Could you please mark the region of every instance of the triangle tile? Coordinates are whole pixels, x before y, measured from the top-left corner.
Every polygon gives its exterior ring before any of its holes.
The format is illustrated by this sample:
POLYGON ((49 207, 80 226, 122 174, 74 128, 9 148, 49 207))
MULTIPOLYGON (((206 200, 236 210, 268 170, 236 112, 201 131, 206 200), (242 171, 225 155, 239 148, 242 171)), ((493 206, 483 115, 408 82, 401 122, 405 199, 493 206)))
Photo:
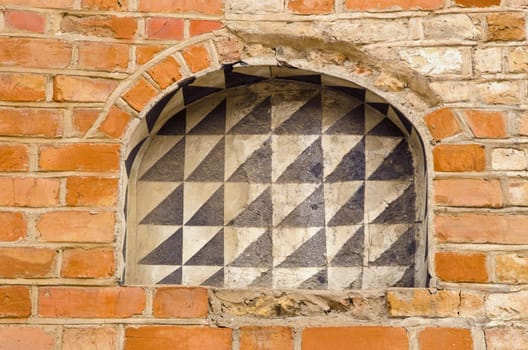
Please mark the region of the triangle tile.
POLYGON ((193 256, 185 262, 185 265, 204 266, 224 266, 224 234, 223 230, 221 230, 209 241, 193 256))
MULTIPOLYGON (((136 244, 134 248, 133 254, 126 254, 126 248, 124 253, 128 260, 132 261, 133 260, 138 261, 149 254, 178 231, 182 226, 158 225, 137 225, 135 228, 135 240, 136 244)), ((122 245, 126 247, 126 243, 122 245)))
POLYGON ((371 266, 363 268, 363 272, 362 289, 384 289, 388 288, 392 286, 396 283, 401 280, 407 270, 406 266, 371 266))
POLYGON ((256 241, 264 234, 265 234, 268 228, 257 228, 251 227, 247 228, 229 227, 224 227, 224 240, 225 244, 224 257, 226 265, 228 265, 240 256, 252 243, 256 241))
POLYGON ((343 160, 343 159, 353 148, 358 146, 361 147, 359 144, 364 141, 363 136, 357 135, 322 135, 322 143, 324 163, 324 172, 326 176, 330 175, 339 165, 343 160))
POLYGON ((281 227, 306 227, 325 226, 324 199, 323 186, 319 186, 311 195, 302 202, 292 211, 285 218, 279 225, 281 227))
MULTIPOLYGON (((215 276, 218 272, 223 271, 223 266, 182 266, 182 285, 191 286, 196 286, 205 285, 206 281, 210 280, 213 276, 218 277, 220 276, 215 276)), ((210 284, 213 281, 209 281, 210 284)))
POLYGON ((294 162, 289 165, 276 181, 278 183, 308 183, 312 182, 319 183, 323 181, 323 160, 321 138, 316 139, 309 147, 304 150, 294 162))
POLYGON ((186 114, 187 110, 183 108, 183 110, 179 112, 168 120, 160 129, 157 134, 159 135, 163 135, 167 136, 172 135, 185 135, 186 131, 186 114))
POLYGON ((225 78, 225 82, 226 88, 230 88, 245 85, 250 85, 267 79, 264 77, 258 76, 245 74, 233 71, 232 67, 229 69, 224 69, 225 78))
POLYGON ((406 288, 410 288, 415 287, 415 271, 414 266, 410 266, 405 272, 404 274, 399 281, 392 285, 391 287, 406 288))
POLYGON ((326 182, 338 182, 358 180, 363 180, 365 177, 365 141, 363 138, 358 144, 345 155, 340 162, 333 171, 326 178, 326 182))
POLYGON ((125 165, 126 171, 127 176, 130 176, 133 167, 136 163, 135 161, 137 156, 143 145, 147 139, 146 137, 142 140, 130 150, 125 161, 125 165))
POLYGON ((388 118, 384 118, 383 120, 372 129, 369 131, 368 135, 376 136, 395 137, 403 137, 404 135, 402 131, 388 118))
POLYGON ((180 185, 160 203, 147 215, 141 220, 140 224, 167 225, 182 225, 183 219, 183 185, 180 185))
POLYGON ((365 105, 365 133, 367 134, 381 122, 386 118, 386 116, 382 114, 377 110, 371 106, 369 105, 365 105))
POLYGON ((302 153, 319 139, 319 135, 283 135, 279 136, 275 135, 272 138, 272 180, 275 182, 284 172, 302 153))
POLYGON ((363 264, 364 248, 364 228, 362 227, 357 230, 355 234, 346 241, 345 243, 338 251, 330 262, 331 266, 341 267, 360 266, 363 264))
POLYGON ((186 181, 203 182, 222 182, 224 178, 225 145, 224 139, 221 139, 216 145, 213 149, 204 159, 193 172, 189 177, 187 177, 186 181))
POLYGON ((183 87, 183 92, 184 104, 187 105, 204 97, 219 91, 222 89, 218 88, 208 87, 196 86, 192 86, 188 85, 183 87))
POLYGON ((344 86, 327 86, 330 88, 336 91, 352 96, 362 102, 365 102, 366 90, 361 88, 356 88, 344 86))
POLYGON ((139 262, 139 264, 150 265, 181 265, 182 263, 183 235, 181 227, 180 229, 173 234, 173 235, 163 242, 142 259, 139 262))
POLYGON ((264 192, 269 186, 265 184, 257 184, 239 182, 235 183, 224 183, 224 195, 226 200, 224 206, 224 223, 227 224, 237 217, 240 214, 264 192))
POLYGON ((299 268, 275 268, 273 271, 273 288, 285 289, 289 289, 298 288, 305 281, 315 275, 321 271, 321 267, 301 267, 299 268))
POLYGON ((311 100, 314 96, 319 94, 319 89, 307 87, 301 87, 296 83, 284 81, 284 86, 280 86, 280 90, 276 91, 276 85, 269 86, 271 94, 272 116, 272 130, 274 130, 285 122, 311 100))
POLYGON ((158 119, 161 115, 168 102, 171 100, 175 93, 174 91, 173 93, 166 95, 153 106, 146 115, 145 118, 149 131, 153 131, 152 130, 158 119))
POLYGON ((365 102, 371 104, 387 104, 387 102, 386 100, 370 90, 366 90, 365 98, 365 102))
POLYGON ((223 287, 224 285, 224 270, 223 268, 214 274, 201 284, 202 286, 219 287, 223 287))
POLYGON ((408 266, 413 264, 416 251, 416 239, 414 230, 411 226, 404 234, 400 236, 398 240, 378 258, 373 262, 369 264, 375 266, 394 265, 403 265, 408 266))
MULTIPOLYGON (((244 160, 242 164, 238 165, 234 170, 232 165, 238 163, 238 159, 232 159, 228 157, 226 160, 226 173, 229 182, 269 183, 271 183, 272 165, 272 158, 271 139, 268 138, 264 143, 244 160)), ((248 148, 241 148, 245 151, 248 148)))
POLYGON ((260 236, 257 240, 251 243, 229 266, 238 267, 272 267, 273 263, 272 258, 272 238, 271 231, 267 230, 264 234, 260 236))
POLYGON ((270 227, 272 224, 272 216, 273 208, 271 196, 271 189, 268 188, 257 197, 252 203, 248 205, 246 209, 227 224, 230 225, 240 227, 270 227))
POLYGON ((258 277, 249 284, 248 287, 257 288, 272 288, 273 286, 273 274, 272 269, 270 269, 266 271, 261 273, 259 277, 258 277))
POLYGON ((293 113, 290 117, 273 131, 277 134, 295 134, 306 135, 321 134, 322 130, 322 113, 321 94, 319 92, 304 105, 300 109, 293 113))
POLYGON ((359 289, 361 288, 361 281, 362 267, 328 267, 328 288, 334 290, 359 289))
POLYGON ((365 131, 365 106, 361 104, 343 116, 339 119, 330 127, 325 131, 325 134, 340 134, 359 135, 363 135, 365 131))
POLYGON ((319 186, 316 184, 274 184, 272 187, 273 211, 273 222, 274 226, 278 226, 285 218, 316 191, 319 186))
MULTIPOLYGON (((195 103, 187 106, 186 111, 186 133, 190 133, 193 128, 200 124, 203 120, 223 103, 226 99, 226 92, 222 92, 208 96, 199 101, 199 103, 195 103)), ((176 106, 173 108, 181 108, 180 106, 176 106)))
POLYGON ((141 198, 141 201, 136 200, 134 204, 136 221, 138 223, 147 215, 160 205, 160 203, 164 200, 182 184, 181 182, 161 182, 141 181, 136 182, 135 194, 136 198, 141 198))
POLYGON ((280 79, 290 80, 308 83, 319 85, 321 84, 321 75, 317 74, 318 75, 295 75, 283 76, 277 77, 280 79))
POLYGON ((245 116, 232 128, 229 131, 230 134, 267 134, 271 132, 271 101, 270 97, 268 97, 254 108, 250 113, 245 116))
POLYGON ((326 268, 319 271, 319 272, 312 276, 308 279, 301 283, 298 288, 301 289, 327 289, 328 287, 328 271, 326 268))
MULTIPOLYGON (((378 223, 374 220, 383 213, 391 203, 395 201, 404 194, 405 190, 412 184, 409 180, 392 180, 388 181, 366 181, 365 186, 365 220, 369 223, 378 223)), ((413 207, 409 207, 409 210, 414 210, 413 207)), ((396 223, 406 223, 404 222, 393 222, 396 223)))
POLYGON ((217 145, 223 138, 223 135, 206 135, 202 136, 185 136, 185 149, 184 172, 184 177, 186 178, 191 175, 194 171, 213 150, 217 145))
POLYGON ((143 158, 142 166, 148 166, 149 160, 155 157, 150 150, 157 151, 165 149, 167 145, 171 145, 176 141, 177 143, 164 154, 151 166, 143 174, 140 178, 140 181, 165 181, 178 182, 183 181, 184 172, 185 140, 183 137, 177 142, 178 138, 170 137, 155 137, 149 147, 149 151, 143 158))
POLYGON ((368 104, 380 112, 381 114, 386 115, 387 115, 389 109, 389 105, 388 103, 384 103, 368 102, 368 104))
POLYGON ((274 228, 272 232, 273 252, 273 261, 275 266, 280 264, 307 241, 316 234, 320 232, 321 228, 319 227, 304 227, 300 228, 274 228))
POLYGON ((325 230, 322 228, 319 232, 312 236, 282 262, 278 267, 281 268, 308 267, 325 266, 327 262, 326 257, 326 237, 325 230))
POLYGON ((216 227, 212 226, 193 226, 195 227, 187 226, 183 226, 183 250, 182 257, 183 263, 190 259, 195 255, 210 241, 222 230, 221 226, 216 227))
POLYGON ((363 225, 354 225, 352 226, 346 226, 326 227, 327 240, 326 244, 327 250, 327 261, 331 262, 345 244, 363 229, 363 225))
POLYGON ((158 284, 167 285, 181 285, 182 283, 182 268, 180 267, 168 275, 158 282, 158 284))
POLYGON ((413 160, 409 147, 406 141, 402 140, 389 156, 388 155, 383 162, 368 179, 371 180, 381 180, 404 179, 412 177, 414 173, 413 160))
POLYGON ((195 126, 190 130, 189 134, 196 135, 217 135, 225 133, 226 113, 226 101, 225 99, 208 114, 195 126))
POLYGON ((354 225, 362 223, 364 219, 365 186, 363 185, 348 199, 336 213, 328 222, 328 226, 343 226, 354 225))
MULTIPOLYGON (((269 270, 268 268, 242 267, 234 267, 230 266, 224 268, 224 277, 225 275, 224 286, 226 288, 245 288, 252 284, 255 280, 260 278, 262 274, 269 270)), ((270 282, 270 288, 271 286, 271 280, 270 282)))
POLYGON ((222 185, 193 216, 186 223, 186 225, 193 226, 219 226, 223 225, 224 219, 224 189, 222 185))
POLYGON ((366 161, 366 178, 369 178, 381 165, 385 160, 389 154, 391 154, 400 143, 404 139, 400 138, 390 137, 370 136, 365 137, 366 161))
POLYGON ((406 224, 396 224, 392 225, 380 224, 369 224, 369 251, 368 253, 370 262, 375 261, 395 244, 401 236, 409 230, 413 226, 406 224))
POLYGON ((184 185, 184 216, 183 218, 184 222, 189 221, 196 212, 222 187, 222 183, 207 183, 185 182, 184 185))
MULTIPOLYGON (((325 216, 327 225, 332 219, 354 195, 364 185, 364 181, 347 181, 349 182, 333 183, 327 183, 324 185, 325 203, 325 216)), ((361 213, 357 215, 361 223, 363 220, 363 201, 356 209, 361 209, 361 213)))
POLYGON ((396 108, 391 106, 391 109, 394 111, 398 118, 404 126, 404 127, 407 131, 410 134, 413 128, 413 126, 412 124, 406 116, 400 111, 396 108))
POLYGON ((414 189, 414 185, 410 185, 405 191, 399 198, 389 204, 386 208, 372 223, 378 224, 385 223, 383 224, 394 223, 413 223, 415 220, 415 208, 416 194, 414 189))
MULTIPOLYGON (((322 128, 324 134, 339 120, 355 109, 363 105, 362 101, 356 99, 329 88, 322 88, 322 103, 323 113, 322 128)), ((361 134, 364 134, 364 129, 361 129, 361 134)), ((363 114, 361 120, 365 119, 363 114)))

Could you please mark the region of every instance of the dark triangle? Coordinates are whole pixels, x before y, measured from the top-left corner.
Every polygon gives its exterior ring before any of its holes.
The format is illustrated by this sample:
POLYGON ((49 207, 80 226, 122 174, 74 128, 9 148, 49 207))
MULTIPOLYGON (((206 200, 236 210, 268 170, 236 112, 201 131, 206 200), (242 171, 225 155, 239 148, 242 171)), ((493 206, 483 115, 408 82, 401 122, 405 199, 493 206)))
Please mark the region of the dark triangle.
POLYGON ((290 255, 279 265, 276 267, 286 267, 290 268, 299 267, 313 267, 324 266, 327 264, 326 253, 326 237, 325 230, 322 229, 305 242, 295 251, 290 255))
POLYGON ((370 264, 376 266, 396 266, 394 265, 402 266, 406 266, 414 264, 416 249, 416 239, 413 227, 411 227, 399 238, 384 253, 373 262, 370 264))
POLYGON ((298 288, 301 289, 327 289, 328 285, 328 272, 326 268, 325 268, 314 275, 300 284, 298 288))
POLYGON ((280 223, 279 227, 311 227, 324 226, 325 224, 324 198, 323 187, 319 186, 315 191, 296 208, 280 223))
POLYGON ((223 226, 224 198, 224 186, 221 186, 207 201, 193 216, 185 225, 192 226, 223 226))
POLYGON ((205 266, 224 266, 224 233, 223 228, 192 257, 184 265, 205 266))
POLYGON ((224 182, 224 172, 225 150, 225 143, 223 137, 216 145, 213 149, 204 159, 199 165, 185 181, 204 182, 224 182))
POLYGON ((203 286, 219 287, 223 287, 224 283, 224 269, 222 268, 214 274, 201 284, 203 286))
POLYGON ((364 228, 362 227, 355 232, 354 234, 341 248, 335 256, 331 262, 331 266, 339 267, 343 267, 362 266, 363 262, 364 242, 364 228))
POLYGON ((271 183, 271 171, 272 151, 270 138, 265 143, 246 160, 233 174, 227 182, 263 183, 271 183))
POLYGON ((158 135, 185 135, 186 131, 186 108, 169 119, 162 127, 158 132, 158 135))
POLYGON ((258 76, 244 74, 233 71, 231 66, 230 69, 225 69, 224 71, 226 88, 230 88, 245 85, 249 85, 260 82, 267 79, 266 78, 258 76))
POLYGON ((229 132, 231 134, 268 134, 271 130, 271 99, 272 98, 268 97, 254 108, 251 112, 242 118, 229 132))
POLYGON ((354 225, 362 223, 364 219, 364 205, 365 187, 363 184, 354 194, 336 213, 331 219, 328 223, 328 226, 341 226, 354 225))
POLYGON ((271 195, 271 189, 268 188, 263 192, 241 213, 234 219, 228 223, 230 226, 243 227, 268 227, 272 225, 272 213, 273 209, 271 195))
POLYGON ((180 185, 170 194, 139 223, 141 224, 164 225, 182 225, 183 217, 183 185, 180 185))
POLYGON ((181 182, 184 178, 184 168, 185 146, 185 138, 183 138, 174 146, 157 161, 140 179, 142 181, 171 182, 181 182))
POLYGON ((321 76, 319 75, 294 75, 290 76, 278 77, 280 79, 297 81, 309 83, 319 85, 321 84, 321 76))
POLYGON ((151 132, 162 111, 176 93, 178 91, 177 90, 169 94, 164 97, 151 108, 145 117, 145 118, 149 132, 151 132))
POLYGON ((269 269, 268 271, 262 272, 260 276, 255 279, 248 287, 249 287, 272 288, 273 284, 273 278, 272 269, 269 269))
POLYGON ((189 134, 196 135, 220 135, 225 133, 226 109, 226 101, 225 99, 220 103, 206 116, 194 127, 190 130, 189 134))
POLYGON ((363 135, 365 132, 365 108, 363 103, 350 111, 341 118, 331 127, 324 134, 336 134, 359 135, 363 135))
POLYGON ((276 183, 319 183, 323 181, 323 158, 321 142, 321 138, 319 138, 314 142, 300 154, 294 162, 290 164, 277 180, 276 183))
POLYGON ((182 268, 180 267, 160 281, 159 280, 158 284, 168 284, 181 285, 182 283, 182 268))
POLYGON ((415 271, 414 270, 414 266, 410 266, 405 272, 401 279, 392 286, 390 287, 415 287, 415 285, 414 280, 415 282, 414 275, 415 271))
POLYGON ((403 137, 404 135, 400 129, 388 118, 384 118, 381 122, 374 127, 368 134, 368 135, 375 136, 386 136, 403 137))
POLYGON ((255 241, 250 244, 230 265, 234 267, 272 267, 273 262, 272 239, 271 231, 269 229, 263 234, 255 241))
POLYGON ((321 94, 319 92, 298 110, 291 115, 290 118, 285 121, 273 131, 277 134, 292 134, 307 135, 320 134, 322 129, 322 113, 321 94))
POLYGON ((414 173, 413 161, 411 152, 406 141, 402 140, 394 150, 386 157, 382 163, 369 178, 369 180, 383 180, 406 179, 412 177, 414 173))
POLYGON ((365 176, 365 140, 364 138, 343 157, 341 161, 331 174, 326 177, 326 181, 331 183, 348 181, 359 180, 364 180, 365 176))
POLYGON ((221 90, 220 88, 208 87, 192 86, 188 85, 183 87, 183 93, 184 105, 188 105, 191 103, 211 94, 221 90))
POLYGON ((415 221, 415 204, 416 194, 414 189, 414 185, 410 185, 404 192, 401 196, 391 203, 389 205, 372 223, 377 224, 381 224, 414 223, 415 221))
POLYGON ((146 140, 146 138, 145 138, 135 146, 129 154, 125 162, 126 169, 128 177, 129 175, 130 177, 130 173, 134 164, 135 159, 138 155, 139 151, 146 140))
POLYGON ((154 249, 139 262, 139 264, 150 265, 181 265, 182 263, 183 235, 181 228, 178 230, 166 240, 159 245, 154 249))
POLYGON ((393 107, 391 107, 395 112, 406 129, 409 134, 411 133, 413 127, 412 124, 404 114, 397 109, 393 107))
POLYGON ((365 101, 366 91, 365 89, 347 87, 345 86, 327 86, 330 88, 335 91, 338 91, 354 97, 363 102, 365 101))
POLYGON ((179 82, 178 85, 181 88, 189 86, 191 84, 196 81, 196 77, 194 76, 190 76, 192 77, 186 78, 184 79, 179 82))
POLYGON ((380 112, 381 114, 386 115, 387 115, 389 108, 389 104, 385 103, 375 103, 369 102, 368 104, 380 112))

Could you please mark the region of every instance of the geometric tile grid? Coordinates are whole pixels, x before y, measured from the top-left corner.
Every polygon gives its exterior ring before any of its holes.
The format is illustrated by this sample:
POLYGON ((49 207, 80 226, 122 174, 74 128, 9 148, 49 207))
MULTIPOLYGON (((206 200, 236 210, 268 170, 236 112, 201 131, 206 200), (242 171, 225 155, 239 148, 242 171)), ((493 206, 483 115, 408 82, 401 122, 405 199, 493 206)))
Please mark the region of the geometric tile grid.
MULTIPOLYGON (((236 288, 375 289, 393 286, 414 287, 417 245, 417 227, 421 219, 416 207, 415 166, 408 142, 412 127, 401 114, 377 96, 353 84, 337 85, 330 79, 300 71, 271 79, 257 69, 241 73, 231 70, 223 71, 223 80, 213 76, 210 84, 188 85, 166 99, 163 103, 186 106, 160 124, 162 107, 146 118, 147 127, 152 134, 143 152, 137 174, 135 193, 135 262, 145 283, 195 285, 236 288)), ((134 158, 143 144, 142 140, 135 151, 134 158)))

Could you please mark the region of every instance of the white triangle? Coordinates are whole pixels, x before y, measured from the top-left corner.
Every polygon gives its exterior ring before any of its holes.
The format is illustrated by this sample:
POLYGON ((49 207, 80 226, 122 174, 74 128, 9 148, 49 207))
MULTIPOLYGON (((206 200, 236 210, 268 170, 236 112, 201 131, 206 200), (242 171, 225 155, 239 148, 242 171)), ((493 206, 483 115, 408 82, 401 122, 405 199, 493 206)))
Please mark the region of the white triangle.
POLYGON ((271 76, 271 71, 270 67, 266 66, 242 66, 238 67, 234 67, 233 72, 241 74, 265 78, 270 78, 271 76))
POLYGON ((388 137, 366 136, 365 139, 366 165, 366 178, 368 179, 378 168, 383 162, 387 158, 403 139, 401 138, 388 137))
POLYGON ((152 139, 145 154, 142 158, 141 164, 138 176, 140 178, 153 166, 183 138, 183 136, 162 136, 158 135, 152 139))
POLYGON ((176 188, 182 184, 178 182, 161 182, 139 181, 136 187, 136 216, 138 219, 138 223, 140 222, 176 189, 176 188))
POLYGON ((362 289, 385 289, 392 286, 396 283, 401 279, 408 268, 408 266, 377 266, 373 267, 365 267, 363 270, 362 289))
POLYGON ((293 83, 283 82, 285 86, 291 85, 289 89, 285 89, 282 91, 276 92, 272 97, 271 103, 272 107, 272 129, 274 130, 287 120, 310 100, 318 91, 313 89, 300 89, 299 83, 291 84, 293 83))
POLYGON ((226 265, 231 264, 249 245, 257 240, 261 236, 266 232, 267 228, 252 228, 224 227, 224 258, 226 265))
POLYGON ((409 136, 409 132, 408 132, 406 127, 405 127, 397 113, 395 112, 394 107, 390 106, 389 105, 389 110, 387 114, 387 118, 397 126, 405 135, 409 136))
POLYGON ((207 201, 220 187, 223 183, 206 183, 186 182, 184 185, 184 210, 183 214, 184 222, 186 222, 192 218, 192 217, 207 201))
POLYGON ((398 240, 411 226, 404 224, 388 225, 371 224, 369 227, 369 261, 372 262, 376 260, 398 240))
POLYGON ((325 177, 331 174, 336 168, 340 163, 345 155, 351 150, 362 140, 363 136, 361 135, 322 135, 322 146, 324 154, 324 175, 325 177))
POLYGON ((247 161, 249 157, 267 141, 269 137, 268 135, 225 135, 225 178, 229 179, 241 165, 247 161))
POLYGON ((335 77, 327 75, 322 75, 322 85, 327 86, 342 86, 347 87, 364 90, 364 88, 352 82, 335 77))
POLYGON ((273 271, 273 288, 279 288, 292 289, 297 288, 305 281, 314 275, 318 273, 321 269, 319 266, 314 268, 310 267, 308 268, 275 268, 273 271))
POLYGON ((272 138, 272 149, 273 153, 272 160, 272 181, 275 182, 291 163, 293 163, 301 153, 313 143, 320 135, 283 135, 279 136, 275 135, 272 138))
POLYGON ((261 194, 270 186, 266 184, 233 183, 225 183, 224 188, 225 198, 226 198, 224 206, 224 223, 227 224, 235 218, 261 194))
POLYGON ((274 227, 278 225, 296 208, 314 192, 318 186, 318 184, 309 184, 306 183, 302 184, 274 184, 272 187, 273 211, 273 221, 274 227))
POLYGON ((348 200, 354 196, 357 191, 364 183, 363 181, 347 181, 349 182, 331 183, 325 183, 324 187, 325 197, 325 215, 327 224, 332 219, 348 200))
POLYGON ((170 274, 180 267, 171 265, 170 266, 160 265, 136 265, 135 270, 136 268, 135 274, 131 283, 144 284, 149 285, 153 285, 158 283, 170 274))
POLYGON ((227 133, 236 125, 257 106, 265 100, 269 96, 263 96, 252 92, 246 89, 242 95, 238 90, 236 96, 233 91, 230 92, 227 101, 226 126, 227 133))
POLYGON ((223 101, 225 97, 225 93, 216 94, 210 95, 199 100, 198 103, 193 103, 188 106, 187 110, 186 131, 189 132, 197 125, 212 111, 223 101))
POLYGON ((371 106, 366 104, 365 107, 365 127, 366 133, 370 132, 373 128, 379 124, 385 117, 383 114, 381 114, 378 110, 371 106))
POLYGON ((223 268, 218 266, 183 266, 182 271, 182 285, 193 286, 198 286, 205 282, 217 272, 223 268))
POLYGON ((365 101, 369 103, 387 103, 387 101, 378 95, 369 90, 366 90, 366 96, 365 101))
POLYGON ((280 265, 283 261, 300 247, 304 243, 321 230, 321 228, 315 227, 308 227, 304 228, 293 228, 273 229, 273 262, 274 266, 280 265))
POLYGON ((225 75, 224 70, 220 69, 215 71, 208 73, 197 78, 191 85, 193 86, 197 86, 210 88, 214 88, 225 89, 225 75))
POLYGON ((326 131, 345 115, 355 108, 363 103, 352 96, 348 96, 342 93, 337 92, 333 90, 327 88, 322 90, 323 96, 322 100, 323 102, 323 122, 322 120, 323 128, 323 133, 326 131))
POLYGON ((187 135, 185 141, 185 164, 184 173, 185 179, 193 173, 193 172, 213 149, 216 146, 223 136, 224 135, 209 135, 191 136, 187 135))
POLYGON ((182 227, 180 226, 152 225, 138 225, 136 228, 136 244, 135 251, 136 259, 138 262, 151 252, 162 243, 170 237, 182 227))
POLYGON ((182 259, 184 264, 191 258, 213 238, 221 229, 221 227, 201 226, 195 226, 191 227, 187 226, 183 226, 183 248, 182 259))
POLYGON ((401 196, 404 192, 412 183, 408 180, 392 180, 390 181, 367 181, 365 191, 365 212, 369 223, 376 219, 392 202, 401 196))
POLYGON ((327 247, 327 257, 328 261, 332 261, 336 255, 349 239, 353 237, 362 226, 360 225, 356 225, 352 226, 330 227, 326 227, 327 241, 326 245, 327 247))
POLYGON ((266 272, 269 268, 251 268, 225 267, 225 279, 224 288, 243 288, 247 287, 254 281, 261 276, 262 273, 266 272))
POLYGON ((350 289, 350 285, 358 280, 361 276, 362 271, 363 267, 328 267, 328 289, 333 290, 339 290, 350 289))

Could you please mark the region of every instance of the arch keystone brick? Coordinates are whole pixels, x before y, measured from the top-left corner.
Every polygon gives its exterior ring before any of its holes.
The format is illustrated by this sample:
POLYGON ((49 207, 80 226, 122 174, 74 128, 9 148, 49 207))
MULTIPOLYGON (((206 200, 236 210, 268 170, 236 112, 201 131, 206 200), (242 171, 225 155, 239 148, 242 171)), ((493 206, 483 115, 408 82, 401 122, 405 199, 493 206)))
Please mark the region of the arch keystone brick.
POLYGON ((154 98, 158 93, 157 89, 145 79, 142 76, 123 96, 124 100, 133 108, 137 111, 143 110, 150 100, 154 98))
POLYGON ((211 58, 210 60, 209 54, 206 48, 202 45, 195 45, 187 48, 183 50, 182 54, 187 64, 193 73, 195 73, 204 69, 208 68, 211 63, 211 58))

